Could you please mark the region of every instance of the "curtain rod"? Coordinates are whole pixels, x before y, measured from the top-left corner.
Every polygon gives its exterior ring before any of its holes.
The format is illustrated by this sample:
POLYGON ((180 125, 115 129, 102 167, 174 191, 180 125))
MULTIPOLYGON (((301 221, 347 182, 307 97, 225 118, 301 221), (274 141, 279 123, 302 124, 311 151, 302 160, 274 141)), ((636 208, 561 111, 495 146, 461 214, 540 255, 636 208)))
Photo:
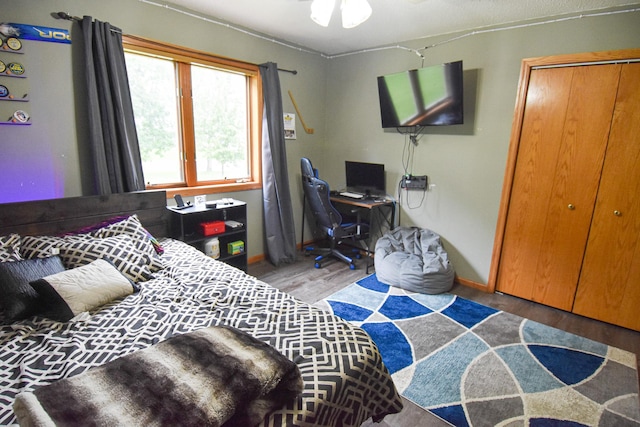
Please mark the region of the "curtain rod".
MULTIPOLYGON (((80 22, 84 19, 82 18, 70 15, 68 13, 60 11, 61 12, 55 12, 51 13, 51 17, 52 16, 56 19, 60 19, 80 22)), ((109 24, 111 26, 110 31, 120 34, 122 34, 122 30, 120 28, 113 26, 109 24)))
MULTIPOLYGON (((73 21, 78 21, 78 22, 82 21, 82 18, 70 15, 65 12, 62 11, 58 12, 54 12, 50 14, 56 19, 61 19, 73 21)), ((290 73, 297 76, 297 70, 293 70, 278 68, 278 71, 290 73)), ((113 31, 122 34, 122 30, 116 27, 111 26, 111 31, 113 31)))

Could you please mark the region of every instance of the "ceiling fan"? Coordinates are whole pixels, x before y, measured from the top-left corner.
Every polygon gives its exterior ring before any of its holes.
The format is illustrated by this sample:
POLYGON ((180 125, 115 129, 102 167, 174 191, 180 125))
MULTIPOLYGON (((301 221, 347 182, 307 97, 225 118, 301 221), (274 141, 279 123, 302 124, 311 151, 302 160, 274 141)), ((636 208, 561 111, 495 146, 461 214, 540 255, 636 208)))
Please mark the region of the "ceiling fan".
MULTIPOLYGON (((372 13, 372 9, 367 0, 341 0, 341 6, 342 24, 343 28, 352 28, 357 26, 366 21, 372 13)), ((328 26, 335 6, 336 0, 313 0, 311 4, 311 19, 318 24, 324 27, 328 26)))
MULTIPOLYGON (((342 23, 343 28, 354 28, 367 20, 372 15, 372 9, 367 0, 341 0, 341 7, 342 23)), ((332 16, 336 1, 334 0, 312 0, 311 9, 311 19, 318 24, 324 27, 328 26, 332 16)), ((426 0, 408 0, 409 2, 417 4, 426 0)), ((310 1, 308 0, 300 0, 303 1, 310 1)))

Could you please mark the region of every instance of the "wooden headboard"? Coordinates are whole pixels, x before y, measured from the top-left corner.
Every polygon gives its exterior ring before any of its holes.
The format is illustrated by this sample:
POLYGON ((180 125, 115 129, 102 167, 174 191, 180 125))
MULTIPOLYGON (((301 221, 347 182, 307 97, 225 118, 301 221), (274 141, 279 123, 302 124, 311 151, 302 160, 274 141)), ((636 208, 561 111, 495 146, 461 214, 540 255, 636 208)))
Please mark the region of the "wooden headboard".
POLYGON ((166 191, 143 191, 142 192, 122 193, 103 196, 89 196, 0 204, 0 236, 15 233, 23 235, 55 235, 85 227, 116 216, 136 213, 144 227, 152 234, 157 237, 164 237, 169 235, 168 228, 168 211, 166 207, 166 191))

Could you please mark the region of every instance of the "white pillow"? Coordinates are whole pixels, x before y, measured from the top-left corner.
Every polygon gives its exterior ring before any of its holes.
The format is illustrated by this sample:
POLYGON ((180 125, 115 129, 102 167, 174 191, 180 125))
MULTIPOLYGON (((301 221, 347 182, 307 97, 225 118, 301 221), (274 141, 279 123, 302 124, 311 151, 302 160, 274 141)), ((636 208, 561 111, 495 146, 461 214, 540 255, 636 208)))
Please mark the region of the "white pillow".
POLYGON ((100 259, 79 267, 54 274, 29 283, 41 296, 46 307, 38 314, 55 320, 66 321, 83 312, 89 311, 115 299, 129 295, 137 290, 132 282, 127 278, 107 259, 100 259))

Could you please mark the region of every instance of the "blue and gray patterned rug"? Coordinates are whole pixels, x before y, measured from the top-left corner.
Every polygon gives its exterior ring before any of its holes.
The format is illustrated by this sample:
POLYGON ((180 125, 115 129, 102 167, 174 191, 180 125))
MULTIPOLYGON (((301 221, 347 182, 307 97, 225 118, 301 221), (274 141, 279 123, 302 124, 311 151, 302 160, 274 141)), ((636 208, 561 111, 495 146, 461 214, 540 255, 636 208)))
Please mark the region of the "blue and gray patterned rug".
POLYGON ((383 284, 373 274, 318 302, 318 306, 362 327, 375 341, 400 393, 406 398, 455 426, 640 426, 640 408, 638 392, 638 378, 635 354, 596 342, 449 294, 435 295, 417 294, 383 284))

